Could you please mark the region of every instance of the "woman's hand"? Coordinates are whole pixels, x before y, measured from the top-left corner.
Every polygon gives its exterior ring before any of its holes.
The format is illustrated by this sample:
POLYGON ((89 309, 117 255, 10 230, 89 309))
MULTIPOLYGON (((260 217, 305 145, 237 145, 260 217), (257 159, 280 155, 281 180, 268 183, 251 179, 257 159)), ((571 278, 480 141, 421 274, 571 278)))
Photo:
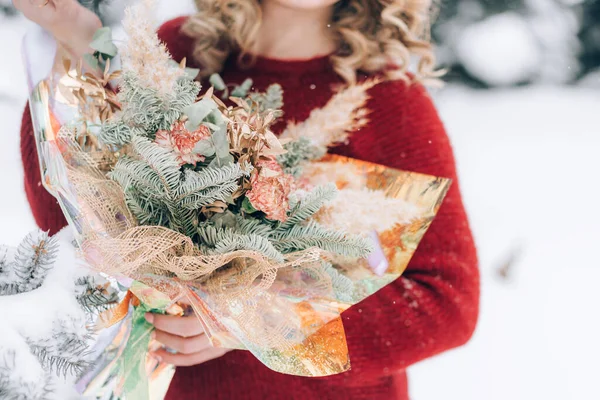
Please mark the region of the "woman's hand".
POLYGON ((77 0, 13 0, 14 7, 23 13, 25 17, 39 25, 53 35, 55 39, 63 45, 75 58, 79 58, 84 54, 89 51, 89 45, 93 38, 94 33, 102 26, 100 19, 95 13, 81 5, 77 0))
POLYGON ((217 348, 212 347, 207 336, 204 332, 202 325, 195 315, 181 317, 147 313, 146 320, 156 328, 152 334, 154 339, 178 353, 174 354, 164 349, 152 353, 153 356, 163 362, 177 366, 190 366, 200 364, 210 360, 218 358, 230 351, 229 349, 217 348))

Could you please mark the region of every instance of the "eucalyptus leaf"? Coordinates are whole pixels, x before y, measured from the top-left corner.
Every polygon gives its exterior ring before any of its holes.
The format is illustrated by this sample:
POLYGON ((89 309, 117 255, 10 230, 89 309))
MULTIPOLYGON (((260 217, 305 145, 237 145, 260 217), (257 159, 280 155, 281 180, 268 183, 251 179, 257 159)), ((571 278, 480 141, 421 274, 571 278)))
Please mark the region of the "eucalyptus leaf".
POLYGON ((219 91, 223 91, 227 89, 227 87, 225 83, 220 75, 216 73, 213 73, 209 78, 209 82, 215 89, 219 91))
POLYGON ((210 114, 214 111, 218 109, 217 104, 212 100, 207 98, 203 98, 203 99, 187 107, 183 110, 184 114, 188 117, 188 121, 186 123, 186 129, 190 131, 195 131, 206 118, 210 114))
POLYGON ((235 201, 232 195, 229 195, 224 198, 224 199, 227 204, 231 205, 235 205, 235 201))
POLYGON ((203 121, 203 125, 207 126, 211 131, 212 132, 216 131, 220 129, 220 126, 217 125, 211 122, 207 121, 203 121))
POLYGON ((248 78, 240 85, 234 88, 234 89, 231 93, 231 97, 245 98, 252 87, 253 83, 252 79, 248 78))
POLYGON ((197 143, 196 144, 194 148, 194 152, 202 155, 206 157, 210 157, 214 155, 215 155, 215 147, 211 140, 202 140, 197 143))
MULTIPOLYGON (((193 80, 196 78, 200 71, 200 69, 185 67, 184 72, 184 78, 189 80, 193 80)), ((175 60, 172 59, 168 61, 170 65, 175 68, 181 68, 180 64, 175 61, 175 60)))
POLYGON ((104 27, 97 30, 94 35, 90 47, 98 52, 111 58, 116 56, 118 50, 113 41, 111 28, 107 27, 104 27))
POLYGON ((216 227, 221 228, 225 227, 235 229, 237 226, 237 220, 235 215, 231 211, 227 210, 226 212, 220 213, 215 214, 211 219, 212 222, 214 222, 216 227))
POLYGON ((233 163, 234 161, 233 157, 228 153, 226 157, 216 157, 209 163, 208 167, 211 168, 222 168, 222 167, 227 165, 233 163))
POLYGON ((258 211, 258 210, 254 208, 250 201, 247 197, 244 197, 244 198, 241 205, 241 209, 248 214, 252 214, 258 211))
POLYGON ((98 59, 93 55, 88 53, 87 55, 86 53, 83 57, 84 62, 94 69, 101 69, 98 59))
POLYGON ((212 141, 214 145, 217 158, 225 159, 229 157, 226 156, 230 156, 229 151, 229 144, 227 135, 226 128, 222 128, 212 134, 212 141))
POLYGON ((200 69, 194 68, 190 68, 186 67, 185 70, 185 78, 186 78, 190 80, 194 80, 198 75, 200 71, 200 69))

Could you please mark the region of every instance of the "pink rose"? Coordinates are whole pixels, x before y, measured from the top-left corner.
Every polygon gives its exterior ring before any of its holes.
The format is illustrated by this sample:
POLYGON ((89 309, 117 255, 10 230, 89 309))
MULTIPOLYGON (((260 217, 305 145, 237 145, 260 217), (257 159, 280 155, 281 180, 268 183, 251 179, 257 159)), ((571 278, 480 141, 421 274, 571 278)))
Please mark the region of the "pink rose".
POLYGON ((202 125, 192 133, 185 128, 185 122, 181 121, 176 121, 171 127, 171 131, 163 130, 157 131, 155 142, 160 146, 166 149, 173 151, 176 155, 180 165, 189 164, 195 165, 198 162, 204 161, 205 157, 193 151, 198 142, 212 136, 208 127, 202 125))
POLYGON ((252 175, 251 180, 252 189, 246 193, 246 196, 254 208, 265 213, 268 219, 285 222, 289 208, 289 197, 292 187, 294 181, 292 176, 284 173, 280 165, 273 159, 259 161, 256 166, 259 172, 252 175))

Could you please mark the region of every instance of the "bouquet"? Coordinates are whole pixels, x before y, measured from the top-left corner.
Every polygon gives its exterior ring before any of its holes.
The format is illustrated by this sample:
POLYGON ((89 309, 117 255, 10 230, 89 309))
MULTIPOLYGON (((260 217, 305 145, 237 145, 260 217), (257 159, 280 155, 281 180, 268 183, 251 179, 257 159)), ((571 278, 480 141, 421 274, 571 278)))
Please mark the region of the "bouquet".
POLYGON ((210 78, 213 86, 202 94, 194 71, 174 62, 155 34, 147 4, 129 8, 123 23, 129 37, 119 51, 122 71, 112 71, 111 62, 118 52, 106 28, 99 30, 91 46, 96 52, 85 59, 86 65, 105 72, 99 76, 67 61, 33 89, 31 103, 44 186, 57 198, 74 232, 83 258, 95 270, 112 278, 125 293, 119 305, 104 313, 98 321, 100 356, 77 384, 83 394, 141 399, 166 390, 174 369, 148 357, 148 350, 161 344, 150 341, 151 326, 143 319, 146 311, 181 315, 186 311, 182 300, 191 305, 213 345, 250 351, 267 367, 282 373, 306 376, 325 376, 349 370, 350 364, 340 313, 393 281, 401 274, 438 209, 449 185, 449 180, 395 170, 370 163, 327 154, 328 148, 343 142, 368 121, 367 90, 378 82, 369 81, 340 90, 323 109, 316 110, 302 123, 289 125, 278 138, 270 129, 281 115, 283 96, 280 86, 272 85, 264 92, 250 92, 251 80, 231 89, 217 75, 210 78))

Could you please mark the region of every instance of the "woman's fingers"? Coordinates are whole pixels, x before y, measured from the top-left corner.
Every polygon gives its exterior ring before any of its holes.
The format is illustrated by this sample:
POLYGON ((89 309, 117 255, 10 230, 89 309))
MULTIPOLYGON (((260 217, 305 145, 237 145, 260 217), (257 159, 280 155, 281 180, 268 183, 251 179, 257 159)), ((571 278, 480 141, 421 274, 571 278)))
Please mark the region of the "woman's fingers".
POLYGON ((16 9, 20 11, 29 19, 39 24, 45 25, 44 23, 54 18, 56 14, 56 6, 54 0, 49 0, 47 3, 46 0, 13 0, 13 4, 16 9))
POLYGON ((220 357, 230 351, 229 349, 215 348, 211 347, 195 354, 172 354, 165 350, 158 350, 151 355, 163 362, 177 366, 191 366, 200 364, 220 357))
POLYGON ((103 25, 97 15, 83 6, 76 0, 13 0, 14 7, 22 12, 25 17, 39 25, 55 37, 55 39, 65 45, 73 54, 77 58, 89 51, 88 46, 92 40, 94 33, 103 25))
POLYGON ((204 333, 203 326, 195 315, 182 317, 147 313, 146 316, 146 320, 153 325, 158 330, 185 338, 193 337, 204 333))
POLYGON ((153 333, 155 339, 168 348, 178 352, 174 354, 164 349, 151 353, 154 357, 164 362, 178 366, 190 366, 199 364, 220 357, 228 352, 228 349, 216 348, 212 347, 207 336, 204 332, 202 325, 195 315, 185 317, 164 315, 148 313, 145 316, 147 321, 153 325, 156 329, 153 333))
POLYGON ((159 330, 155 330, 153 333, 155 340, 156 340, 165 346, 182 354, 194 354, 208 349, 212 347, 206 334, 201 334, 197 336, 185 338, 159 330))

